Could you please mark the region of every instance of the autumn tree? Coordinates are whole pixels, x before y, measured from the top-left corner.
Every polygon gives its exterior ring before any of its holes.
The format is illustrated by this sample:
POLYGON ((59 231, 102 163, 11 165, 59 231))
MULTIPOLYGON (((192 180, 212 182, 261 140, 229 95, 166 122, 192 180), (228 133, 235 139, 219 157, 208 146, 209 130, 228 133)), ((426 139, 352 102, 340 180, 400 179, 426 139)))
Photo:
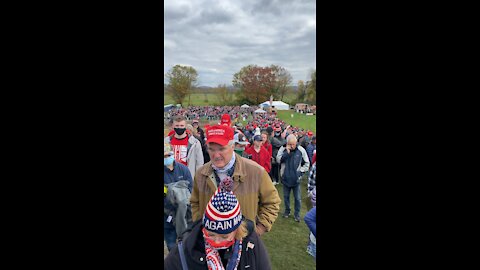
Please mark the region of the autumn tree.
POLYGON ((241 93, 239 95, 240 99, 242 99, 251 104, 258 104, 268 99, 272 93, 275 87, 275 73, 271 67, 260 67, 256 65, 249 65, 244 67, 238 72, 234 74, 234 77, 232 82, 234 86, 239 88, 241 93))
POLYGON ((292 81, 292 77, 288 70, 280 66, 276 65, 272 65, 269 67, 273 70, 275 78, 275 86, 271 94, 273 94, 274 98, 277 99, 282 100, 289 89, 289 87, 292 81))
POLYGON ((306 90, 306 94, 307 100, 310 104, 315 104, 316 102, 316 70, 314 70, 311 74, 311 80, 307 82, 306 90))
POLYGON ((197 81, 198 77, 197 71, 193 67, 189 66, 176 65, 164 75, 168 79, 168 83, 166 91, 173 99, 177 103, 183 105, 183 102, 186 96, 190 94, 192 89, 195 85, 197 81))
POLYGON ((297 92, 297 102, 301 103, 305 102, 306 96, 306 87, 303 81, 301 80, 298 81, 297 92))
POLYGON ((218 98, 223 105, 229 105, 232 101, 232 96, 229 92, 227 87, 226 84, 219 84, 215 91, 218 96, 218 98))

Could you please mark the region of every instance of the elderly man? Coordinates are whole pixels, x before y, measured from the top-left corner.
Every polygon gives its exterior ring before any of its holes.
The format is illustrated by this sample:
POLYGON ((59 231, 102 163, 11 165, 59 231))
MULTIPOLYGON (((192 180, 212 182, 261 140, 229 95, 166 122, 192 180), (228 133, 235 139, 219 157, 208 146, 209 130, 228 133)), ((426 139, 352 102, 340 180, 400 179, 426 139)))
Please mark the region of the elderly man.
POLYGON ((207 150, 210 156, 211 160, 199 169, 195 174, 193 190, 191 198, 192 214, 192 218, 193 222, 202 218, 203 214, 210 199, 219 186, 221 181, 233 185, 233 191, 241 205, 242 213, 246 218, 255 222, 255 230, 260 235, 271 230, 272 225, 278 216, 281 201, 277 190, 273 185, 268 174, 263 167, 251 160, 242 157, 234 152, 234 145, 233 132, 232 128, 222 125, 216 125, 207 129, 207 150))
POLYGON ((191 175, 195 175, 197 169, 204 164, 203 154, 201 145, 200 141, 190 134, 187 134, 186 129, 186 118, 180 115, 173 118, 173 128, 175 133, 164 138, 164 143, 171 144, 174 154, 174 158, 179 162, 187 166, 191 174, 191 175))
POLYGON ((295 207, 294 217, 295 221, 300 222, 300 210, 301 206, 300 187, 299 187, 301 178, 304 173, 308 172, 309 166, 309 159, 305 149, 299 145, 297 145, 297 138, 291 133, 287 138, 287 145, 280 148, 276 158, 277 162, 281 164, 280 174, 281 176, 284 192, 285 212, 283 217, 287 219, 290 214, 290 191, 293 190, 295 202, 294 209, 295 207))

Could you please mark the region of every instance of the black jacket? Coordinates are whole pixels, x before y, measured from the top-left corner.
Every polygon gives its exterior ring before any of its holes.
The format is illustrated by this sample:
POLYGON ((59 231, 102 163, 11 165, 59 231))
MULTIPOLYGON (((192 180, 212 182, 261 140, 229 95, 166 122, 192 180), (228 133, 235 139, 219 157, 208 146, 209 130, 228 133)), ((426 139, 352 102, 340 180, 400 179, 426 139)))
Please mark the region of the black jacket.
MULTIPOLYGON (((253 230, 253 223, 249 220, 248 223, 249 233, 242 243, 242 252, 239 264, 238 269, 261 270, 271 270, 270 258, 262 241, 259 237, 253 230), (249 242, 254 245, 253 249, 251 248, 246 249, 249 242)), ((204 270, 208 269, 206 262, 205 246, 202 231, 202 220, 200 219, 192 225, 193 229, 187 230, 183 236, 183 247, 187 265, 189 270, 204 270)), ((182 270, 178 246, 175 246, 164 260, 164 269, 169 270, 182 270)))

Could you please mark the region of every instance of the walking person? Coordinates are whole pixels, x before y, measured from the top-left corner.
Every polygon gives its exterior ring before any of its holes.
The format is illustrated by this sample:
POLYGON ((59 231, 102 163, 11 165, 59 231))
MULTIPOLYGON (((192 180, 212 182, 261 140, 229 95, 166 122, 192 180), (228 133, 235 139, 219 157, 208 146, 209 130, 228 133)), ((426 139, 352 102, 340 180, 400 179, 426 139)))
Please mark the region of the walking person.
POLYGON ((255 135, 254 138, 253 142, 253 146, 246 149, 245 152, 246 153, 252 157, 250 158, 261 166, 264 167, 268 174, 269 172, 270 174, 271 166, 271 154, 267 151, 263 145, 263 141, 261 135, 255 135))
POLYGON ((254 222, 257 234, 261 235, 266 232, 270 231, 274 222, 278 216, 281 201, 277 190, 273 185, 265 169, 253 161, 242 157, 234 152, 234 148, 233 129, 227 126, 221 125, 216 125, 207 129, 207 147, 211 160, 199 169, 194 176, 194 182, 191 200, 192 210, 192 219, 194 222, 200 219, 206 208, 209 200, 215 192, 221 181, 228 177, 232 179, 234 185, 233 192, 236 196, 243 210, 245 217, 254 222))
POLYGON ((277 156, 277 162, 281 164, 281 176, 284 192, 285 213, 283 215, 284 218, 288 218, 290 214, 290 191, 292 191, 294 196, 294 217, 295 221, 300 222, 300 210, 301 206, 300 189, 300 183, 302 175, 308 171, 309 167, 309 160, 306 152, 304 148, 297 144, 296 136, 292 134, 287 137, 287 145, 279 149, 277 156))
POLYGON ((279 150, 282 146, 286 144, 285 140, 282 136, 282 131, 280 126, 281 125, 277 123, 274 127, 273 130, 274 131, 273 135, 274 135, 271 141, 272 149, 272 164, 271 175, 274 186, 281 182, 280 175, 280 165, 276 158, 279 150))
POLYGON ((172 145, 175 160, 185 165, 189 168, 191 175, 195 175, 197 169, 204 164, 202 149, 200 141, 190 134, 186 133, 186 117, 179 115, 174 118, 173 121, 174 134, 169 136, 165 137, 164 142, 172 145))

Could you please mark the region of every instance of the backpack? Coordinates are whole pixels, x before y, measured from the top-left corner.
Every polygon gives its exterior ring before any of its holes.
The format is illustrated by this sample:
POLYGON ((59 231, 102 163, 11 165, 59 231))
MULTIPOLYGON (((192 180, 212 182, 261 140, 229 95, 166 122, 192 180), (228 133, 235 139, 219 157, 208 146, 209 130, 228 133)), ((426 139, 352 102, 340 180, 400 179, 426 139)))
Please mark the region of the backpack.
POLYGON ((173 217, 172 222, 176 229, 178 235, 184 232, 192 221, 192 217, 190 201, 191 193, 188 188, 188 181, 183 180, 167 184, 167 191, 166 198, 175 208, 175 210, 170 210, 168 214, 173 217))

